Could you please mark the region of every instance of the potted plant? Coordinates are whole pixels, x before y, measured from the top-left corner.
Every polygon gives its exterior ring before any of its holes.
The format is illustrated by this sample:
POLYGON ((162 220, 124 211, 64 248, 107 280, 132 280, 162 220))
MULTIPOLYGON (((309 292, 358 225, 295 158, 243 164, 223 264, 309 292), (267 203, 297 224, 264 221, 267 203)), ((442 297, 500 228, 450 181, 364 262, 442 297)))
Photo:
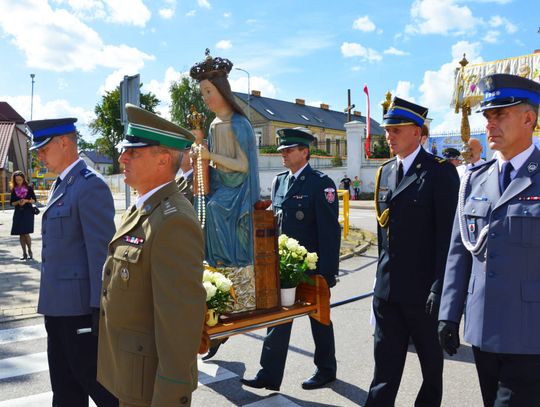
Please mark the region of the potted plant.
POLYGON ((203 285, 206 291, 206 302, 208 310, 208 316, 207 325, 212 326, 216 325, 219 318, 219 314, 224 311, 231 297, 231 292, 233 284, 231 280, 226 277, 221 273, 216 271, 210 271, 205 269, 203 275, 203 285))
POLYGON ((310 253, 295 239, 291 238, 284 234, 281 234, 278 239, 279 265, 279 270, 281 289, 281 306, 290 306, 294 304, 295 298, 296 288, 300 282, 313 283, 305 271, 310 270, 315 270, 318 257, 316 253, 310 253))

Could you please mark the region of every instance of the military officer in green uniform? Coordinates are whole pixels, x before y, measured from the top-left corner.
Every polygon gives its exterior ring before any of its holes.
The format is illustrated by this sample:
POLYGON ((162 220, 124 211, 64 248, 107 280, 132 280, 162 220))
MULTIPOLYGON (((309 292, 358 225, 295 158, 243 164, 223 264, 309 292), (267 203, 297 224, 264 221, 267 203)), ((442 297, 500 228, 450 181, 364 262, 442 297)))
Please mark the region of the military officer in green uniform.
POLYGON ((188 406, 198 381, 197 356, 204 321, 206 294, 202 284, 204 250, 202 230, 191 205, 179 190, 174 178, 180 166, 181 150, 193 142, 194 137, 190 132, 152 113, 128 104, 126 108, 129 122, 126 138, 119 146, 122 150, 119 160, 124 168, 125 182, 136 190, 139 196, 135 204, 129 208, 110 244, 104 270, 99 337, 98 380, 120 400, 120 406, 188 406))

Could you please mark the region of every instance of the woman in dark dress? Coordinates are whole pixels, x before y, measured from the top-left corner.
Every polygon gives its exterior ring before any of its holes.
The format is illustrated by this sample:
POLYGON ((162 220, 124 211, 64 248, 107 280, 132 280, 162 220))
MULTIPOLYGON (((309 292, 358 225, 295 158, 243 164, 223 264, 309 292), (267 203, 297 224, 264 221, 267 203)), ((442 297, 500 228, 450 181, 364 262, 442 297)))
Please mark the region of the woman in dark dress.
POLYGON ((12 187, 10 203, 14 207, 14 211, 11 235, 19 235, 20 242, 23 252, 23 256, 19 260, 33 259, 31 247, 31 238, 30 234, 34 232, 34 213, 32 204, 36 202, 36 197, 32 188, 28 183, 23 172, 19 171, 14 171, 11 182, 12 187))

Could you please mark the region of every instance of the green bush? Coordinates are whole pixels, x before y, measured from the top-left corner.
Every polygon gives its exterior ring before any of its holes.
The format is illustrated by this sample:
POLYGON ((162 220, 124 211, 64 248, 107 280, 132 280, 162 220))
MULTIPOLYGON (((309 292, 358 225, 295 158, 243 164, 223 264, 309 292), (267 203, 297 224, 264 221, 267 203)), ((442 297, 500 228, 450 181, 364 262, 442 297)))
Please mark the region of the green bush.
POLYGON ((332 158, 331 163, 333 167, 339 167, 343 166, 343 162, 341 157, 337 155, 332 158))

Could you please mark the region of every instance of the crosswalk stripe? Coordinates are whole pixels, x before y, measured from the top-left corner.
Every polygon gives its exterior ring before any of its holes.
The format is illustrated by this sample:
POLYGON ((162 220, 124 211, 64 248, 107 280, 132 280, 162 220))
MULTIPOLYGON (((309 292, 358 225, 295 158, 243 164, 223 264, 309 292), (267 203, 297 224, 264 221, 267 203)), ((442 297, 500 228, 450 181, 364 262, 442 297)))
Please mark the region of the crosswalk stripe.
POLYGON ((6 329, 0 330, 0 345, 15 342, 31 340, 45 338, 47 335, 44 324, 36 325, 27 326, 16 328, 6 329))
MULTIPOLYGON (((48 369, 47 352, 41 352, 8 358, 0 360, 0 380, 49 370, 48 369)), ((204 385, 232 378, 238 375, 213 363, 206 363, 199 359, 198 361, 199 377, 199 384, 204 385)))
POLYGON ((13 377, 40 372, 48 370, 47 352, 41 352, 8 358, 0 360, 0 380, 13 377))
MULTIPOLYGON (((248 404, 244 405, 244 407, 288 407, 301 406, 295 403, 282 395, 278 395, 270 397, 248 404)), ((0 405, 0 407, 4 407, 3 406, 0 405)))
MULTIPOLYGON (((0 407, 41 407, 49 405, 52 405, 52 400, 53 396, 52 392, 47 392, 19 398, 8 400, 0 401, 0 407)), ((89 407, 96 407, 96 405, 90 398, 89 407)))

